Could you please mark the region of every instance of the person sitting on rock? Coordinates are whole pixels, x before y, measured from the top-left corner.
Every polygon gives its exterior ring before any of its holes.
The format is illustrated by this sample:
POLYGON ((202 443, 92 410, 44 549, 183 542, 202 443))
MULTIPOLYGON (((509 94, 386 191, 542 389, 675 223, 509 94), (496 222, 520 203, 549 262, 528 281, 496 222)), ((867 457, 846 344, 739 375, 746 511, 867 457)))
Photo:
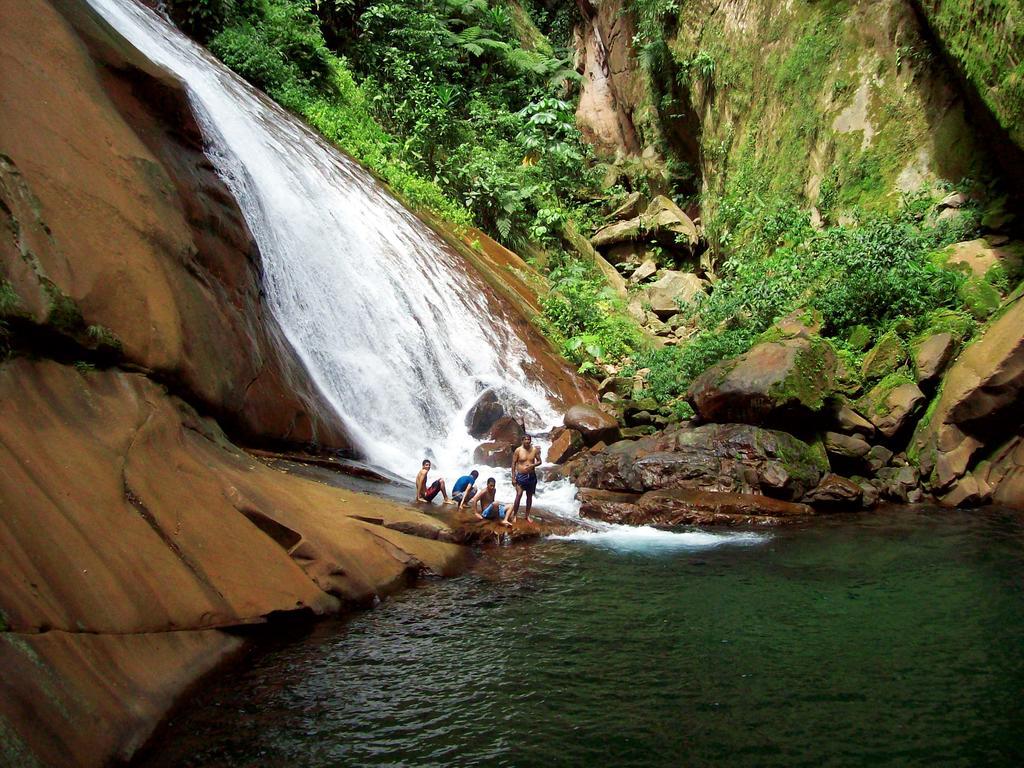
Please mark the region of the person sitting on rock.
POLYGON ((462 509, 468 500, 472 498, 476 491, 475 484, 479 475, 478 471, 474 469, 468 475, 464 475, 456 480, 453 486, 452 493, 452 497, 453 501, 459 502, 459 508, 462 509))
POLYGON ((427 481, 428 474, 431 467, 431 463, 429 459, 424 459, 420 470, 416 479, 416 503, 431 503, 438 493, 442 493, 445 504, 454 504, 448 497, 445 484, 443 479, 438 479, 428 486, 427 481))
POLYGON ((476 517, 481 520, 494 520, 511 527, 511 522, 506 519, 507 505, 495 501, 496 489, 496 478, 488 478, 486 486, 475 494, 470 502, 471 510, 475 505, 478 509, 473 510, 476 517))

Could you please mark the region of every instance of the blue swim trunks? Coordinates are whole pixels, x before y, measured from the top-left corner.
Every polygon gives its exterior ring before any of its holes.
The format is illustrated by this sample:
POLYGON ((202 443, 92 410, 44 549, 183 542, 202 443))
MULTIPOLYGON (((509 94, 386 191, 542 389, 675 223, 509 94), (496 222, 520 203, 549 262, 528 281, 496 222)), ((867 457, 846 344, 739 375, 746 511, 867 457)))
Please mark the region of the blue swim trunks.
POLYGON ((505 518, 506 510, 506 506, 496 502, 493 502, 484 509, 481 513, 484 519, 490 519, 494 518, 503 520, 505 518))
POLYGON ((531 494, 533 494, 536 489, 538 480, 535 472, 528 472, 526 473, 517 473, 515 477, 516 485, 531 494))

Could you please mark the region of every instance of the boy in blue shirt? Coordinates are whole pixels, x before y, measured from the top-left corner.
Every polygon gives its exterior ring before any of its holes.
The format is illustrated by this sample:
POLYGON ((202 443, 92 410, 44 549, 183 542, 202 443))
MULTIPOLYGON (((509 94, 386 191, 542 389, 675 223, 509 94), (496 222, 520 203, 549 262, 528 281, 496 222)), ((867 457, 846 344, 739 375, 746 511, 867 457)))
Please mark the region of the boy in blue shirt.
POLYGON ((479 473, 477 470, 472 470, 469 474, 458 478, 452 488, 452 500, 459 502, 459 509, 463 508, 466 502, 473 496, 475 489, 475 483, 479 473))

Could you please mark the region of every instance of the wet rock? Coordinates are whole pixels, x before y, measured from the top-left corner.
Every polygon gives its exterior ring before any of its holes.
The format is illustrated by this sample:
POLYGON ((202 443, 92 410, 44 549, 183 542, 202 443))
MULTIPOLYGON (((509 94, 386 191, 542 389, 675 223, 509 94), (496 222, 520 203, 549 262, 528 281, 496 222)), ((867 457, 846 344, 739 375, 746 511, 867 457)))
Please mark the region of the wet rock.
POLYGON ((618 524, 629 524, 630 520, 635 519, 639 511, 637 504, 642 494, 607 491, 590 488, 580 488, 577 494, 580 504, 580 515, 587 518, 602 520, 606 522, 618 524))
POLYGON ((654 525, 666 527, 684 525, 775 525, 798 521, 814 515, 814 509, 806 504, 783 501, 762 495, 705 491, 675 488, 648 492, 641 497, 634 515, 624 518, 623 522, 634 525, 654 525))
POLYGON ((582 435, 576 430, 566 428, 558 431, 554 436, 547 453, 547 462, 560 464, 570 459, 585 447, 582 435))
POLYGON ((907 424, 910 417, 926 399, 917 384, 910 381, 892 386, 885 379, 864 397, 865 410, 873 425, 887 438, 892 438, 907 424))
POLYGON ((492 467, 510 467, 512 458, 517 445, 504 442, 487 441, 479 444, 474 448, 473 459, 474 463, 492 467))
POLYGON ((971 474, 967 474, 955 483, 952 489, 940 499, 940 503, 945 506, 963 508, 980 506, 990 502, 992 497, 992 488, 984 481, 971 474))
POLYGON ((619 436, 619 429, 618 422, 608 414, 593 406, 582 404, 571 406, 564 418, 565 427, 578 431, 586 444, 592 446, 599 442, 613 443, 619 436))
POLYGON ((993 452, 989 460, 979 465, 975 473, 991 491, 992 501, 998 504, 1019 509, 1024 508, 1024 437, 1014 436, 993 452))
POLYGON ((651 311, 661 319, 670 317, 679 312, 680 307, 692 302, 696 297, 706 293, 708 284, 693 273, 666 270, 661 273, 661 277, 645 289, 642 295, 644 300, 650 305, 651 311))
POLYGON ((876 479, 881 495, 889 500, 906 503, 910 503, 911 493, 919 487, 919 481, 920 477, 917 469, 911 466, 883 468, 876 473, 876 479))
POLYGON ((801 501, 817 508, 836 509, 847 509, 861 507, 863 498, 863 491, 860 485, 851 480, 829 472, 822 479, 818 486, 804 496, 801 501))
POLYGON ((764 424, 791 413, 810 413, 820 410, 835 381, 837 358, 830 344, 820 339, 793 338, 777 342, 760 343, 742 355, 715 365, 696 379, 688 390, 687 398, 701 419, 708 421, 764 424))
POLYGON ((893 372, 902 364, 906 356, 903 343, 897 334, 891 331, 881 337, 875 346, 865 355, 861 368, 861 373, 865 380, 880 379, 893 372))
POLYGON ((952 334, 947 332, 943 332, 931 335, 913 345, 912 350, 916 380, 920 384, 930 383, 941 374, 952 359, 956 349, 957 343, 952 334))
POLYGON ((504 406, 500 401, 494 389, 486 389, 470 408, 465 418, 465 423, 468 431, 471 436, 478 439, 483 438, 497 421, 506 415, 504 406))
POLYGON ((854 477, 850 479, 859 486, 862 492, 861 505, 863 509, 870 509, 876 506, 880 496, 878 488, 870 481, 866 478, 860 477, 854 477))
POLYGON ((509 444, 515 447, 521 443, 526 434, 526 432, 523 424, 509 416, 503 416, 494 423, 488 431, 487 437, 491 441, 501 443, 509 444))
POLYGON ((826 432, 824 438, 825 449, 830 455, 852 459, 860 459, 867 455, 871 447, 863 437, 858 435, 851 436, 833 432, 826 432))
POLYGON ((696 427, 679 425, 639 440, 616 443, 604 450, 580 455, 567 466, 568 474, 577 485, 607 490, 639 492, 673 487, 725 492, 762 493, 786 500, 795 500, 816 486, 828 466, 823 452, 811 447, 789 434, 741 424, 707 424, 696 427))

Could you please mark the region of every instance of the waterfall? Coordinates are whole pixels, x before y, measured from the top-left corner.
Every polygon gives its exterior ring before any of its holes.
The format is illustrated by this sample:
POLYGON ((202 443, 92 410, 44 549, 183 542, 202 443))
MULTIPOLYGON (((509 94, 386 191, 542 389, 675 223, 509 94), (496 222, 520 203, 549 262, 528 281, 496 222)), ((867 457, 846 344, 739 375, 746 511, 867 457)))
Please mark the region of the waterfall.
POLYGON ((484 387, 501 384, 528 401, 540 418, 534 429, 553 424, 557 418, 540 386, 527 378, 522 365, 529 355, 525 344, 505 321, 487 308, 479 278, 467 275, 461 258, 429 228, 394 200, 369 173, 228 69, 162 17, 133 0, 87 0, 108 23, 152 61, 172 72, 185 84, 208 146, 208 155, 239 204, 261 252, 267 298, 273 314, 315 382, 349 428, 359 448, 371 462, 406 478, 417 472, 422 456, 431 455, 438 469, 451 478, 468 464, 474 441, 464 432, 463 414, 484 387))

